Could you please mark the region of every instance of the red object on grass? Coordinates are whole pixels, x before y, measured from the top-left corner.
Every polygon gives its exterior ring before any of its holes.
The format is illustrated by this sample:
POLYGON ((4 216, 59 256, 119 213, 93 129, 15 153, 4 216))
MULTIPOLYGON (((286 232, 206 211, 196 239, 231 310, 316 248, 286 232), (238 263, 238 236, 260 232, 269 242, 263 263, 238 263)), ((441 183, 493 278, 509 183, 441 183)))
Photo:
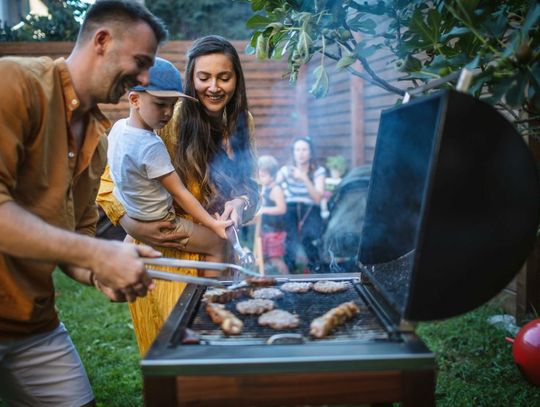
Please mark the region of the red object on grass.
POLYGON ((522 327, 514 339, 506 337, 506 340, 513 344, 512 350, 515 363, 529 382, 536 386, 540 387, 540 319, 536 319, 528 323, 522 327))

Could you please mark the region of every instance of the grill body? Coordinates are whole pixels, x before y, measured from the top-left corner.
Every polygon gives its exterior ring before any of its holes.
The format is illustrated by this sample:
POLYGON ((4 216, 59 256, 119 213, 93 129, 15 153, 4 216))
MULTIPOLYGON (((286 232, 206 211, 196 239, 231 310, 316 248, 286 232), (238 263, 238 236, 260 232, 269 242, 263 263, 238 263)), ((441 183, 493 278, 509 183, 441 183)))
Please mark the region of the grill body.
MULTIPOLYGON (((271 405, 363 403, 402 401, 410 405, 432 405, 434 400, 435 370, 434 356, 414 333, 401 331, 392 321, 387 309, 379 303, 374 302, 369 285, 362 283, 358 273, 326 274, 310 277, 291 275, 289 280, 316 281, 323 279, 346 280, 352 284, 346 292, 331 294, 310 293, 300 294, 286 293, 284 297, 276 301, 277 307, 299 314, 302 322, 298 328, 284 331, 299 334, 303 339, 294 343, 275 341, 272 345, 267 344, 268 339, 282 331, 256 325, 257 316, 243 316, 244 330, 240 336, 226 336, 207 316, 201 299, 205 289, 194 285, 187 287, 153 346, 142 362, 146 405, 271 405), (309 334, 310 321, 343 302, 352 300, 361 308, 360 313, 323 339, 310 339, 309 334), (194 345, 182 345, 181 340, 184 328, 190 328, 201 334, 202 343, 194 345)), ((235 303, 246 298, 239 298, 227 304, 227 309, 234 310, 235 303)))

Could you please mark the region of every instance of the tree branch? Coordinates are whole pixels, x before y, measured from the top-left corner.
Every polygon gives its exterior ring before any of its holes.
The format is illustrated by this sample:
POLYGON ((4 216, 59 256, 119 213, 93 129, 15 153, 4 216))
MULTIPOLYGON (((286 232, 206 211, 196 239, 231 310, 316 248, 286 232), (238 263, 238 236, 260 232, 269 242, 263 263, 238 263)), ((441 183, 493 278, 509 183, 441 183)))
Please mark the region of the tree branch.
MULTIPOLYGON (((377 75, 371 68, 368 61, 363 57, 359 57, 355 57, 359 60, 368 75, 362 73, 356 70, 350 66, 346 68, 348 72, 365 80, 373 84, 386 90, 391 93, 397 94, 401 96, 405 96, 405 91, 392 85, 388 82, 377 75)), ((330 53, 325 50, 324 55, 333 60, 337 61, 341 58, 338 55, 330 53)), ((321 49, 318 51, 322 53, 321 49)))
POLYGON ((367 73, 371 76, 378 86, 382 87, 390 92, 397 94, 401 96, 405 95, 405 91, 392 85, 388 82, 378 76, 371 68, 366 58, 358 56, 356 57, 360 62, 367 73))

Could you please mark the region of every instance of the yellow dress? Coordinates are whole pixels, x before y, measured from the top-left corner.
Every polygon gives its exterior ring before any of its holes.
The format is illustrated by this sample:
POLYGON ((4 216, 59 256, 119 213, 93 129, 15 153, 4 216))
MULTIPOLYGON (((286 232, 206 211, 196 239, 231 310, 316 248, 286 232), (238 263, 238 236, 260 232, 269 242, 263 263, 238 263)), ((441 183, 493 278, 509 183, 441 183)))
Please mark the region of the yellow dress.
MULTIPOLYGON (((156 287, 143 298, 139 298, 129 305, 134 331, 141 355, 143 357, 160 330, 184 289, 186 285, 184 283, 155 280, 156 287)), ((108 165, 102 176, 98 195, 96 200, 113 224, 117 225, 121 217, 125 214, 125 210, 112 193, 114 185, 109 173, 108 165)), ((174 149, 177 139, 176 126, 180 118, 180 102, 175 108, 172 120, 162 129, 158 133, 163 140, 173 161, 175 156, 174 149)), ((179 259, 200 260, 200 255, 196 253, 184 252, 175 249, 159 247, 164 257, 170 257, 179 259)), ((191 269, 181 269, 162 267, 153 267, 166 271, 191 275, 197 275, 197 270, 191 269)), ((185 186, 193 194, 195 198, 201 201, 201 193, 198 183, 191 183, 185 186)), ((250 140, 253 141, 253 118, 249 114, 248 121, 250 140)), ((188 215, 181 215, 187 219, 194 220, 188 215)), ((180 209, 176 207, 177 213, 183 213, 180 209)))

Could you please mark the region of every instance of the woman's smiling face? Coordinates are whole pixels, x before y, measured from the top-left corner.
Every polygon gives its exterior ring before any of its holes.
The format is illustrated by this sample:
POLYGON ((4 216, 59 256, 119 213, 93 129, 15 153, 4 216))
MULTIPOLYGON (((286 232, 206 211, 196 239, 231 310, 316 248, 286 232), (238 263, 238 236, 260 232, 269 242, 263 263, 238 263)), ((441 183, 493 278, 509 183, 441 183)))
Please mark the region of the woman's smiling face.
POLYGON ((231 99, 235 93, 237 80, 232 61, 227 55, 220 53, 215 53, 198 57, 195 62, 194 69, 194 76, 193 80, 196 93, 199 100, 203 105, 209 115, 217 117, 221 115, 227 104, 231 99))

